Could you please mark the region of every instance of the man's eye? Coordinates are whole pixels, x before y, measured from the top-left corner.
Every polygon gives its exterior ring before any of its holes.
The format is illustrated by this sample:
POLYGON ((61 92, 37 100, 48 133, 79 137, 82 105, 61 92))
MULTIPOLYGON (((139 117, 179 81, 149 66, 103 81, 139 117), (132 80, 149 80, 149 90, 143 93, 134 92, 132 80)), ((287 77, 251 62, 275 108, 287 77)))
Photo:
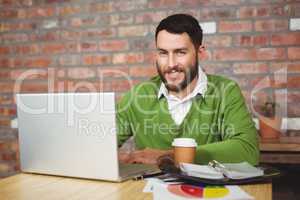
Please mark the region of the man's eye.
POLYGON ((161 56, 166 56, 167 54, 167 52, 160 51, 157 53, 161 56))
POLYGON ((184 51, 179 51, 178 50, 177 55, 181 56, 186 55, 186 52, 184 51))

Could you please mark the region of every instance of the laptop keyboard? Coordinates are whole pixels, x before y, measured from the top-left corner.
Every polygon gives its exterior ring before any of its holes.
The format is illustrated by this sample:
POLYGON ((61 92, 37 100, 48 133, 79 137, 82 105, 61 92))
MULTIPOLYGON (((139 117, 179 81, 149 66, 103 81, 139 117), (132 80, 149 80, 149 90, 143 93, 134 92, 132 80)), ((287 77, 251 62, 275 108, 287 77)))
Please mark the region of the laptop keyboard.
POLYGON ((143 174, 145 172, 155 172, 160 170, 154 165, 138 164, 126 164, 120 163, 119 166, 120 175, 121 177, 125 177, 134 175, 143 174))

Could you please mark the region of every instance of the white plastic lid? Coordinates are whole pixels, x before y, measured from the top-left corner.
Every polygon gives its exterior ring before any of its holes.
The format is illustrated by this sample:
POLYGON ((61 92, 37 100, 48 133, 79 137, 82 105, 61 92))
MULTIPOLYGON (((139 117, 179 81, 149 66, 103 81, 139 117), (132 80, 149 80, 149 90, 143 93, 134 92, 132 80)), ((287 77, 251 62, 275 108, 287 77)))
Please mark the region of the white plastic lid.
POLYGON ((196 141, 192 138, 175 138, 172 143, 172 146, 183 147, 196 147, 197 145, 196 141))

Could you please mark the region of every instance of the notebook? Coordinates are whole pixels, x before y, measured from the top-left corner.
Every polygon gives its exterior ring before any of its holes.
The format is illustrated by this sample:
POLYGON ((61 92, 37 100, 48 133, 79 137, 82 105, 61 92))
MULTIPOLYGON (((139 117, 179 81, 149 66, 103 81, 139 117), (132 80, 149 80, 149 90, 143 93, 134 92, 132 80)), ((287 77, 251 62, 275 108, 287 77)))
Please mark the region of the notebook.
POLYGON ((262 176, 264 175, 264 171, 261 169, 255 167, 246 162, 243 162, 239 163, 233 163, 221 164, 201 165, 185 163, 181 163, 179 168, 189 176, 197 177, 201 178, 210 179, 222 179, 226 178, 233 179, 245 179, 257 177, 262 176))

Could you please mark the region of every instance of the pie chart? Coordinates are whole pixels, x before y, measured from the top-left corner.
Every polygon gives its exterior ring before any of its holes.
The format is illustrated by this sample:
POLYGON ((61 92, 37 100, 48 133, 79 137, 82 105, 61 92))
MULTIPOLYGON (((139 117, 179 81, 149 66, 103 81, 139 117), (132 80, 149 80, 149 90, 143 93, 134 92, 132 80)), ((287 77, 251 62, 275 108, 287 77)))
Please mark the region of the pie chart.
POLYGON ((169 185, 167 189, 168 189, 168 191, 175 195, 188 198, 193 198, 197 199, 202 198, 221 198, 226 197, 229 193, 229 189, 223 186, 199 186, 184 184, 177 184, 175 185, 169 185))

